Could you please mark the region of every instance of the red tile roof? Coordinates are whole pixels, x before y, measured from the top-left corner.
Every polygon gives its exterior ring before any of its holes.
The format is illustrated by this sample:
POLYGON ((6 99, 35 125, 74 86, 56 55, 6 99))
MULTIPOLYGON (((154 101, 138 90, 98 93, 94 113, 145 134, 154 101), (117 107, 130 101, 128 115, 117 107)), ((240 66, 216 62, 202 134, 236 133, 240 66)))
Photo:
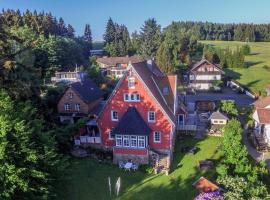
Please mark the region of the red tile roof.
POLYGON ((270 96, 267 96, 267 97, 257 100, 254 104, 257 109, 260 108, 264 108, 269 105, 270 105, 270 96))
POLYGON ((259 123, 264 124, 270 124, 270 109, 257 109, 258 119, 259 117, 259 123))
POLYGON ((198 189, 202 191, 203 192, 211 192, 215 191, 219 189, 219 187, 215 184, 203 177, 200 177, 200 179, 196 181, 196 182, 192 185, 196 187, 196 189, 198 189))

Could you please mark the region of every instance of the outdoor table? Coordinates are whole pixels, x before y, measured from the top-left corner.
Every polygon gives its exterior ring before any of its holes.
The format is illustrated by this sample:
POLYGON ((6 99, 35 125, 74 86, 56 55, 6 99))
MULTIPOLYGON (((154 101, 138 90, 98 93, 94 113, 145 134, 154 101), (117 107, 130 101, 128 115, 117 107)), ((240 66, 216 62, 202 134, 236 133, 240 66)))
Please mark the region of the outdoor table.
POLYGON ((124 166, 125 170, 130 170, 132 166, 132 163, 131 162, 127 162, 124 166))

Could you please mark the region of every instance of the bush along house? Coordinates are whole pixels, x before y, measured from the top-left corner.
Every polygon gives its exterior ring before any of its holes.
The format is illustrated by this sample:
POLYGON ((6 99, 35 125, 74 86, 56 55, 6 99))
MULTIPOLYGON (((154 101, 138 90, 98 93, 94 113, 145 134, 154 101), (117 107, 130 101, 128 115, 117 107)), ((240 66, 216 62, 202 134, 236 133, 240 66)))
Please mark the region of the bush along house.
POLYGON ((177 76, 173 75, 165 76, 159 69, 152 60, 135 63, 129 63, 127 70, 119 81, 117 85, 100 114, 97 120, 98 126, 101 132, 101 140, 103 147, 113 151, 113 159, 114 163, 131 160, 141 164, 151 164, 155 166, 156 172, 163 171, 168 172, 169 167, 172 159, 176 130, 176 113, 178 109, 177 82, 177 76))
POLYGON ((73 122, 80 118, 89 116, 91 113, 93 111, 98 107, 103 99, 103 97, 104 93, 97 87, 95 83, 90 80, 84 80, 82 81, 76 82, 69 85, 68 86, 65 90, 58 103, 57 107, 59 116, 62 123, 64 122, 68 122, 75 123, 73 122))

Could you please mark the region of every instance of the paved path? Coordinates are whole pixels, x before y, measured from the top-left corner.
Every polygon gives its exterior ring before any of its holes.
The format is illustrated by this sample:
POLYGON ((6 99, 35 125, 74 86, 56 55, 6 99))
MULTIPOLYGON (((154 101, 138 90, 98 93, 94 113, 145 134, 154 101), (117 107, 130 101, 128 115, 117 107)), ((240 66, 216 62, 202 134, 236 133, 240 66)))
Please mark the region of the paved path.
POLYGON ((247 132, 245 128, 243 139, 243 142, 247 148, 248 151, 252 158, 254 159, 258 162, 263 161, 261 160, 265 160, 265 161, 267 165, 268 172, 270 173, 270 157, 269 153, 263 153, 258 151, 252 146, 248 140, 247 132))

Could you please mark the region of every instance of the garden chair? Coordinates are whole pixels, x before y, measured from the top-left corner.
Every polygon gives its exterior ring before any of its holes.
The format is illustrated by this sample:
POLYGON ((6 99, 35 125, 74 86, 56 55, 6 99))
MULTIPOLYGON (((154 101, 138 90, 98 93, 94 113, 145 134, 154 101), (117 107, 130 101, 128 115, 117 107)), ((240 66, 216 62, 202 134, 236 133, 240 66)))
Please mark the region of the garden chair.
POLYGON ((123 161, 119 161, 119 163, 118 164, 120 169, 123 169, 125 165, 123 161))
POLYGON ((132 166, 132 168, 134 171, 138 170, 138 166, 139 168, 138 164, 134 163, 132 166))

